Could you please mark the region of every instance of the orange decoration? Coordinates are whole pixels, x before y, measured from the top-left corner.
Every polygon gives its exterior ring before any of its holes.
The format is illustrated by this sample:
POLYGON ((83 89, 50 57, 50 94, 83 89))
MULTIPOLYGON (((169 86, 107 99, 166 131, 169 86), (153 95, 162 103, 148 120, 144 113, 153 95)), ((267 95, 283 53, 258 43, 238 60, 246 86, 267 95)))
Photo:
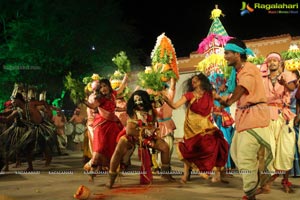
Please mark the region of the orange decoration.
MULTIPOLYGON (((173 46, 170 39, 166 36, 165 37, 164 33, 158 37, 158 41, 156 41, 160 44, 156 44, 155 48, 156 48, 160 47, 160 52, 159 56, 162 61, 165 56, 166 53, 169 57, 171 54, 171 58, 167 64, 169 64, 171 69, 176 75, 177 79, 179 79, 179 74, 177 62, 177 59, 174 47, 173 46)), ((152 63, 155 64, 157 63, 152 63)), ((155 50, 157 49, 153 49, 155 50)))

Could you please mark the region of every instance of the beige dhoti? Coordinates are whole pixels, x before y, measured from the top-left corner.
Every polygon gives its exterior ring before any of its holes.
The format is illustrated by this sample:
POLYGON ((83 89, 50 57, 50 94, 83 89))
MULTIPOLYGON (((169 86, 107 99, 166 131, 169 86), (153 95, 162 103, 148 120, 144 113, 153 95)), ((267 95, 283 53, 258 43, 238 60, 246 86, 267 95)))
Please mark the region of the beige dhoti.
POLYGON ((271 120, 270 126, 271 132, 271 143, 272 149, 275 153, 274 168, 277 170, 287 171, 291 169, 293 166, 294 157, 295 151, 295 145, 296 139, 295 132, 293 126, 293 120, 290 120, 287 124, 281 113, 277 120, 271 120))
POLYGON ((270 171, 273 160, 273 156, 270 143, 270 130, 268 126, 264 128, 257 128, 246 130, 248 131, 236 132, 234 135, 231 146, 230 151, 232 158, 238 168, 243 180, 243 189, 246 195, 250 196, 254 195, 259 184, 262 186, 266 183, 271 175, 270 171))

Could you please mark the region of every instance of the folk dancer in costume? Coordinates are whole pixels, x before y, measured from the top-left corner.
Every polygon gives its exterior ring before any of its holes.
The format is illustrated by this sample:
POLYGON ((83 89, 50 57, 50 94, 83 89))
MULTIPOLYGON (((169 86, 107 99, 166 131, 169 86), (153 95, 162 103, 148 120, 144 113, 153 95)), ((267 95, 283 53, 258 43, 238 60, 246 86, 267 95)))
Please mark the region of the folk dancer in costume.
MULTIPOLYGON (((87 128, 85 137, 84 150, 83 155, 84 153, 84 163, 88 162, 92 157, 93 149, 93 139, 94 137, 93 124, 95 116, 98 112, 97 108, 92 109, 94 108, 87 107, 86 109, 87 115, 87 120, 86 124, 87 128)), ((91 90, 93 91, 87 91, 86 90, 87 100, 90 104, 94 104, 95 101, 99 91, 100 85, 99 80, 94 80, 91 85, 91 90)))
POLYGON ((52 159, 52 149, 55 144, 55 139, 56 139, 54 131, 55 128, 54 125, 49 122, 45 122, 40 112, 36 107, 42 105, 46 106, 45 102, 32 100, 26 101, 25 100, 21 93, 18 93, 15 87, 12 97, 13 101, 13 105, 21 111, 11 113, 7 118, 7 119, 19 117, 20 120, 15 121, 20 124, 14 124, 4 132, 1 136, 6 138, 6 143, 10 143, 9 151, 25 152, 27 158, 28 166, 27 171, 32 171, 33 169, 32 161, 34 152, 43 152, 46 160, 45 165, 48 166, 52 159), (20 128, 21 126, 24 131, 20 132, 20 128))
POLYGON ((53 115, 52 120, 52 121, 56 128, 56 132, 58 141, 58 144, 59 152, 61 152, 61 150, 65 150, 67 145, 67 136, 65 134, 65 124, 67 121, 66 117, 63 112, 62 110, 57 110, 56 113, 56 115, 53 115))
POLYGON ((225 49, 225 53, 224 57, 228 66, 234 66, 237 72, 236 77, 237 85, 231 97, 226 99, 221 97, 219 100, 224 107, 230 106, 237 101, 237 106, 235 116, 236 131, 233 137, 230 150, 231 156, 242 176, 243 182, 243 189, 246 195, 242 197, 245 200, 254 200, 256 194, 261 193, 258 189, 259 185, 264 186, 270 177, 269 171, 272 165, 273 157, 271 145, 271 135, 269 126, 270 122, 270 114, 267 102, 267 98, 264 89, 263 81, 259 70, 255 65, 246 61, 248 55, 253 55, 253 52, 239 39, 233 38, 228 41, 224 48, 225 49))
MULTIPOLYGON (((122 124, 124 127, 122 131, 119 134, 117 138, 117 143, 121 137, 126 134, 126 126, 128 118, 129 118, 127 112, 126 113, 127 107, 127 101, 129 98, 129 89, 126 84, 125 88, 123 92, 117 96, 116 103, 116 109, 115 113, 120 120, 122 124)), ((135 150, 135 148, 131 148, 124 156, 121 162, 120 168, 123 170, 126 170, 131 164, 131 157, 133 154, 135 150)), ((116 89, 118 89, 119 85, 115 85, 116 89)))
POLYGON ((85 123, 86 125, 86 117, 81 114, 81 110, 78 106, 76 109, 75 107, 74 113, 68 122, 71 123, 73 123, 75 131, 75 135, 73 141, 74 143, 79 144, 80 144, 81 148, 80 146, 81 150, 83 145, 82 145, 84 138, 84 133, 86 128, 85 123))
MULTIPOLYGON (((213 115, 214 120, 216 123, 218 127, 222 132, 226 141, 228 142, 229 146, 230 146, 233 136, 234 132, 234 128, 233 125, 234 121, 231 116, 230 109, 230 107, 220 108, 220 103, 216 100, 214 100, 214 106, 215 104, 213 115), (225 121, 227 116, 229 120, 225 121), (229 122, 229 124, 226 123, 229 122)), ((233 92, 228 89, 227 83, 228 84, 226 79, 223 74, 217 73, 211 73, 209 77, 208 77, 214 88, 217 94, 222 97, 223 96, 227 96, 231 94, 233 92)), ((226 171, 236 168, 235 167, 231 157, 229 152, 228 155, 226 166, 225 164, 226 171)))
MULTIPOLYGON (((21 119, 23 118, 23 110, 20 108, 15 106, 15 104, 13 100, 9 100, 11 105, 9 109, 5 109, 5 111, 1 113, 0 114, 0 123, 6 126, 2 129, 0 136, 0 146, 2 147, 0 151, 2 157, 5 164, 4 172, 5 171, 9 171, 9 161, 11 160, 11 156, 8 156, 14 152, 13 155, 15 155, 16 163, 15 167, 19 167, 21 164, 20 158, 21 154, 18 149, 17 146, 17 142, 20 138, 28 129, 28 127, 23 123, 21 119)), ((23 99, 22 95, 18 95, 18 98, 23 99)))
POLYGON ((43 104, 37 104, 36 109, 38 109, 40 113, 43 118, 43 122, 48 125, 53 127, 55 134, 55 138, 54 139, 56 150, 58 154, 58 155, 62 155, 61 151, 66 148, 67 141, 67 137, 64 133, 64 123, 67 121, 61 117, 64 116, 60 109, 52 105, 49 105, 46 100, 46 91, 41 92, 39 96, 39 100, 36 100, 36 97, 35 90, 32 86, 32 89, 29 89, 28 96, 27 95, 28 101, 29 99, 31 103, 36 102, 43 102, 43 104), (56 113, 60 112, 58 115, 57 119, 53 119, 57 117, 53 115, 53 111, 58 112, 56 113))
POLYGON ((127 151, 132 148, 137 144, 146 151, 140 151, 142 160, 142 167, 144 166, 143 170, 147 173, 146 175, 141 172, 141 185, 147 182, 151 182, 151 174, 148 174, 149 170, 151 173, 150 164, 150 155, 146 148, 158 149, 162 154, 162 177, 167 179, 170 181, 174 180, 170 174, 170 165, 169 148, 167 144, 163 139, 159 138, 157 134, 158 128, 155 126, 156 120, 155 114, 149 94, 145 91, 141 90, 138 90, 133 93, 128 101, 127 106, 127 113, 129 117, 126 127, 126 135, 122 136, 119 141, 113 155, 110 164, 109 177, 109 181, 106 186, 111 189, 114 184, 115 180, 118 174, 117 171, 118 167, 120 164, 123 156, 126 155, 127 151))
POLYGON ((208 179, 210 174, 214 174, 212 182, 224 181, 221 178, 221 170, 227 161, 229 147, 222 133, 212 122, 212 112, 214 96, 211 85, 208 79, 204 74, 201 73, 188 79, 187 84, 187 91, 177 102, 173 103, 164 95, 164 99, 173 109, 177 109, 184 104, 188 103, 184 124, 184 141, 178 143, 177 150, 179 157, 184 163, 184 173, 181 179, 181 183, 186 183, 188 179, 190 167, 200 172, 199 175, 207 179, 208 179))
POLYGON ((116 146, 116 140, 119 133, 123 127, 119 119, 115 114, 116 102, 115 103, 117 94, 122 92, 124 88, 125 83, 127 80, 127 75, 125 75, 122 86, 117 91, 112 89, 109 79, 101 79, 99 82, 99 94, 96 98, 94 103, 84 102, 87 106, 93 109, 97 108, 98 112, 94 115, 93 128, 94 137, 93 138, 93 152, 92 157, 89 162, 84 165, 84 169, 89 172, 94 172, 99 165, 101 169, 108 170, 109 164, 110 161, 116 146))
MULTIPOLYGON (((170 151, 170 161, 172 156, 173 151, 174 139, 174 131, 176 128, 176 126, 172 118, 172 114, 173 110, 167 103, 163 103, 161 107, 159 107, 155 108, 156 111, 159 130, 160 136, 163 140, 165 140, 169 147, 170 151)), ((176 88, 176 81, 173 77, 170 80, 170 84, 169 86, 166 82, 165 84, 164 91, 165 96, 171 101, 173 101, 175 96, 176 88)), ((161 161, 160 156, 161 158, 160 152, 156 152, 156 154, 152 154, 153 171, 160 171, 161 165, 161 161)))
MULTIPOLYGON (((0 113, 0 133, 3 133, 6 129, 12 125, 13 121, 12 119, 9 123, 6 119, 7 116, 12 113, 13 109, 12 101, 10 100, 9 100, 4 103, 4 111, 3 109, 0 113)), ((1 141, 0 144, 0 172, 5 165, 5 150, 4 143, 3 145, 1 141)), ((7 163, 7 167, 6 172, 8 169, 8 164, 10 163, 7 163)))
MULTIPOLYGON (((296 116, 294 122, 295 126, 297 126, 299 131, 300 127, 300 83, 299 83, 298 84, 297 91, 295 95, 296 101, 296 116)), ((300 142, 299 135, 298 136, 298 143, 297 141, 298 152, 300 155, 300 142)), ((299 132, 297 133, 299 134, 299 132)), ((298 81, 299 82, 299 79, 298 81)))
POLYGON ((275 154, 275 160, 273 165, 274 167, 275 173, 272 178, 268 184, 265 188, 265 190, 270 190, 269 186, 275 179, 280 174, 284 173, 284 177, 281 182, 285 192, 292 192, 291 184, 288 180, 289 174, 293 166, 294 156, 295 152, 295 148, 290 148, 295 146, 295 141, 294 120, 295 114, 291 112, 290 108, 291 92, 292 91, 288 88, 295 89, 296 76, 292 73, 288 71, 283 71, 281 68, 283 62, 279 53, 274 52, 269 54, 266 58, 266 64, 269 70, 269 75, 263 78, 265 91, 266 91, 267 101, 271 114, 271 123, 270 125, 272 137, 272 147, 275 154))
MULTIPOLYGON (((299 140, 299 128, 297 110, 297 101, 296 94, 298 90, 299 84, 299 77, 300 79, 299 71, 297 70, 292 72, 294 76, 295 74, 296 80, 292 82, 294 82, 296 86, 294 90, 291 91, 291 101, 290 108, 293 113, 297 115, 296 116, 294 119, 294 128, 296 136, 296 147, 294 159, 294 163, 293 167, 290 171, 290 175, 295 177, 299 177, 300 175, 300 153, 299 148, 297 144, 299 140)), ((292 84, 287 84, 290 85, 292 84)), ((294 86, 290 86, 292 87, 294 86)), ((291 89, 293 88, 289 88, 291 89)))

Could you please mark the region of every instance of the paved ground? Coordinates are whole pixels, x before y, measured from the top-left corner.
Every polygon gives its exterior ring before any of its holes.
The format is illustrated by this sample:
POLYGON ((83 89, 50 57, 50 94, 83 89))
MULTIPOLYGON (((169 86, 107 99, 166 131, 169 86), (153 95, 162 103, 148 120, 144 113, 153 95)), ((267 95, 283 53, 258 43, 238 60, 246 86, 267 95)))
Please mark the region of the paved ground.
MULTIPOLYGON (((26 167, 25 163, 19 168, 14 168, 12 163, 10 173, 4 173, 0 174, 0 200, 6 200, 10 199, 19 200, 69 200, 74 199, 73 195, 79 186, 84 185, 92 191, 89 199, 95 199, 138 200, 142 199, 149 200, 180 200, 184 199, 219 200, 229 199, 238 200, 243 196, 242 187, 242 181, 239 175, 235 175, 227 178, 230 184, 216 183, 212 183, 208 180, 204 180, 197 175, 192 175, 191 181, 184 185, 179 182, 180 178, 179 173, 182 172, 182 163, 177 160, 176 154, 173 155, 172 167, 175 174, 176 182, 170 183, 158 176, 154 176, 154 180, 152 185, 139 185, 139 174, 125 174, 116 181, 115 187, 111 190, 105 188, 104 185, 109 178, 106 174, 97 176, 93 182, 89 182, 87 175, 82 172, 81 151, 68 151, 69 155, 65 156, 56 156, 49 167, 43 167, 44 161, 37 159, 34 162, 35 172, 40 172, 37 174, 26 174, 22 172, 26 167)), ((300 191, 300 178, 290 178, 294 185, 295 193, 291 194, 286 194, 281 191, 280 179, 277 179, 270 194, 259 195, 256 199, 263 200, 283 200, 281 199, 294 200, 299 199, 300 191)), ((139 169, 140 163, 137 158, 136 151, 133 156, 133 170, 139 169)))

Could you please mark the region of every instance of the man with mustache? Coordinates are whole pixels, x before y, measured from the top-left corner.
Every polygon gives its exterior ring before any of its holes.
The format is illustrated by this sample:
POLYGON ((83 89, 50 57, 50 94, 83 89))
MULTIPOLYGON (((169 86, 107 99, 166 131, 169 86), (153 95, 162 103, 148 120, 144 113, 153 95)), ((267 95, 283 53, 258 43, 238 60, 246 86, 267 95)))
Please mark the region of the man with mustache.
POLYGON ((268 184, 263 188, 262 192, 270 192, 270 186, 275 179, 281 174, 283 174, 283 178, 281 182, 283 189, 287 194, 293 191, 291 188, 291 182, 288 182, 289 172, 293 166, 294 157, 295 149, 294 147, 295 143, 295 132, 293 128, 293 122, 296 115, 290 111, 290 95, 291 91, 295 89, 296 85, 295 84, 296 77, 290 72, 284 70, 283 65, 283 61, 279 53, 273 52, 266 57, 265 65, 269 71, 268 76, 263 77, 265 90, 267 98, 267 102, 270 109, 271 119, 270 125, 271 133, 271 141, 272 151, 275 155, 275 159, 273 164, 274 170, 274 174, 268 184))

